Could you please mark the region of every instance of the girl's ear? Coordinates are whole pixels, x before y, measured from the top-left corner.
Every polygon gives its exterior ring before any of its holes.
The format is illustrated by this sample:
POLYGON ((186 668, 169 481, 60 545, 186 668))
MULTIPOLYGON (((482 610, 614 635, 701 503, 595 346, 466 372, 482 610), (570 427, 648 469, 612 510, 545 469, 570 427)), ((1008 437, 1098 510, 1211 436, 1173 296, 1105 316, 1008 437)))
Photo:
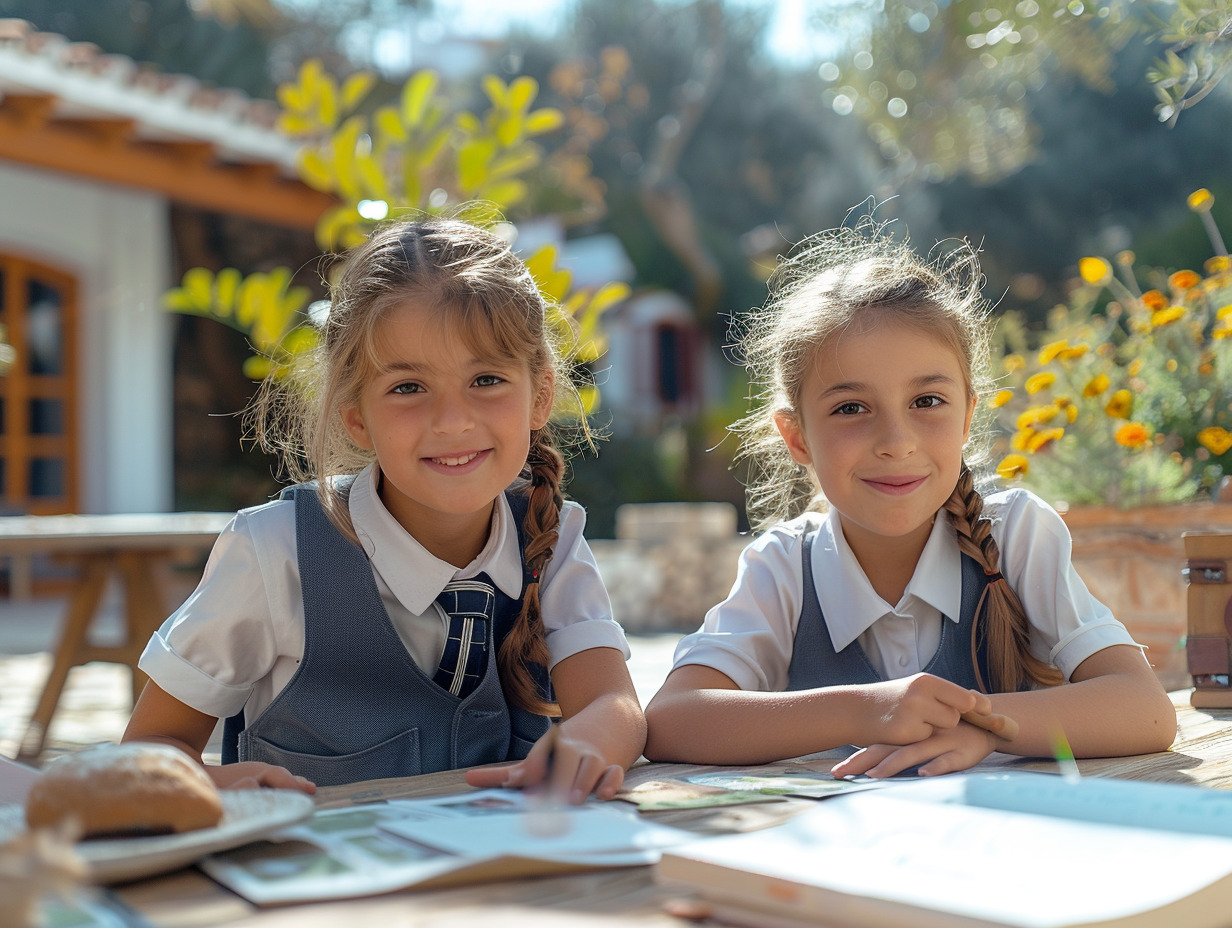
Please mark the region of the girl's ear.
POLYGON ((374 450, 372 439, 364 421, 359 406, 346 406, 341 411, 341 417, 345 428, 353 442, 363 450, 374 450))
POLYGON ((803 466, 812 466, 812 459, 804 433, 795 414, 785 410, 778 410, 773 415, 773 421, 778 431, 785 443, 794 461, 803 466))
POLYGON ((547 423, 550 417, 554 403, 555 393, 555 372, 549 368, 539 380, 531 411, 531 419, 530 423, 532 431, 543 428, 547 423))

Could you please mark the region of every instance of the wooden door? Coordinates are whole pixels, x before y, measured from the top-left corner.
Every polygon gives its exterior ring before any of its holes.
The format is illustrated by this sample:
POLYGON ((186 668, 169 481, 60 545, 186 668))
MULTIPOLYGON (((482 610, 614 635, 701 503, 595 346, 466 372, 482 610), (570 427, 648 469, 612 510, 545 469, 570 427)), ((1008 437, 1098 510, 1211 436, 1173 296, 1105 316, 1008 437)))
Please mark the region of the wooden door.
POLYGON ((0 513, 50 514, 75 512, 78 503, 76 378, 77 374, 77 288, 75 278, 56 269, 14 256, 0 255, 0 325, 4 326, 7 366, 0 378, 0 513))

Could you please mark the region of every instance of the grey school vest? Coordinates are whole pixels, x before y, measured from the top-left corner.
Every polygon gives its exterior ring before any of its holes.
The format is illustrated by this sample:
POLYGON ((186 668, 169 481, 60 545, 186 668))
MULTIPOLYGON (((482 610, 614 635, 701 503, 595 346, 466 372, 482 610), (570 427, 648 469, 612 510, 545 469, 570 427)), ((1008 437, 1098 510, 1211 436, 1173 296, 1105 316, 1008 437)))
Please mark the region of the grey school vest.
MULTIPOLYGON (((857 640, 836 653, 817 597, 811 562, 811 549, 818 532, 809 532, 803 540, 803 603, 795 636, 791 661, 789 665, 787 690, 800 690, 828 686, 876 683, 883 680, 870 662, 857 640)), ((989 579, 974 559, 962 553, 962 587, 960 613, 958 624, 943 618, 941 637, 937 652, 923 670, 971 689, 978 689, 971 653, 971 642, 976 608, 981 594, 989 579)), ((982 648, 977 656, 984 679, 988 679, 986 649, 982 648)))
MULTIPOLYGON (((228 720, 223 760, 261 761, 282 766, 323 786, 394 776, 407 776, 525 757, 533 743, 548 730, 550 720, 507 705, 499 680, 496 655, 522 604, 497 590, 494 622, 488 623, 487 665, 483 679, 465 699, 452 695, 417 666, 390 621, 364 551, 336 530, 319 504, 314 486, 289 487, 282 495, 295 501, 298 564, 305 609, 305 653, 293 677, 250 727, 239 732, 236 718, 228 720)), ((521 525, 527 504, 526 496, 509 493, 522 550, 525 545, 521 525)), ((546 670, 535 666, 531 671, 545 698, 552 698, 546 670)))

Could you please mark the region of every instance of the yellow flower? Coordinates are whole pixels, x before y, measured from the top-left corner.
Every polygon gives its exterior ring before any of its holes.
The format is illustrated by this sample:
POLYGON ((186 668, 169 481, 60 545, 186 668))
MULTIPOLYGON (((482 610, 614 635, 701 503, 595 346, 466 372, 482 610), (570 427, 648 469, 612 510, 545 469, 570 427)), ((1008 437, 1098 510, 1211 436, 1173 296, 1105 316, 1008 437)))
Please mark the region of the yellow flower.
POLYGON ((1202 375, 1209 375, 1213 373, 1214 369, 1213 364, 1207 362, 1199 365, 1198 372, 1202 375))
POLYGON ((1016 432, 1011 438, 1010 443, 1011 449, 1015 451, 1022 451, 1026 450, 1031 439, 1035 433, 1034 429, 1028 427, 1016 432))
POLYGON ((1077 420, 1079 413, 1078 406, 1070 404, 1065 407, 1065 411, 1068 422, 1072 424, 1077 420))
POLYGON ((1043 366, 1048 364, 1069 347, 1067 340, 1061 340, 1047 344, 1041 348, 1038 357, 1038 365, 1043 366))
POLYGON ((1221 320, 1225 319, 1230 315, 1232 315, 1232 303, 1219 308, 1216 312, 1216 318, 1221 320))
POLYGON ((1227 255, 1217 255, 1207 259, 1204 263, 1204 269, 1208 275, 1214 275, 1227 272, 1232 269, 1232 258, 1227 255))
POLYGON ((1169 359, 1165 365, 1166 369, 1170 372, 1175 372, 1178 368, 1178 362, 1174 359, 1169 359))
POLYGON ((1164 308, 1169 304, 1167 299, 1158 289, 1153 289, 1144 293, 1141 298, 1143 304, 1148 310, 1157 311, 1164 308))
POLYGON ((1201 281, 1201 277, 1194 271, 1186 269, 1175 272, 1168 278, 1169 286, 1175 290, 1188 290, 1195 286, 1201 281))
POLYGON ((1012 354, 1005 357, 1003 363, 1006 372, 1011 374, 1017 371, 1025 368, 1026 364, 1025 359, 1020 355, 1012 354))
POLYGON ((1112 267, 1105 259, 1098 257, 1083 257, 1079 263, 1079 273, 1084 282, 1090 285, 1102 286, 1107 284, 1112 279, 1112 267))
POLYGON ((1202 429, 1197 435, 1198 442, 1216 456, 1224 454, 1232 447, 1232 434, 1223 428, 1215 426, 1202 429))
POLYGON ((1056 377, 1055 373, 1048 371, 1044 371, 1035 374, 1028 378, 1024 386, 1027 393, 1033 395, 1049 387, 1056 381, 1056 377))
POLYGON ((1085 344, 1080 344, 1065 349, 1060 352, 1059 357, 1064 360, 1075 360, 1085 355, 1089 349, 1089 346, 1085 344))
POLYGON ((1190 194, 1187 200, 1188 207, 1195 212, 1209 212, 1213 205, 1213 196, 1207 188, 1200 188, 1190 194))
POLYGON ((1084 387, 1083 392, 1083 396, 1089 398, 1098 396, 1108 389, 1110 382, 1109 378, 1106 374, 1100 373, 1091 379, 1084 387))
POLYGON ((1128 389, 1117 390, 1105 407, 1105 412, 1110 418, 1128 419, 1133 407, 1133 397, 1128 389))
POLYGON ((1225 324, 1218 326, 1211 331, 1212 338, 1217 339, 1223 339, 1232 336, 1232 324, 1225 323, 1225 324))
POLYGON ((1059 413, 1056 405, 1044 405, 1029 408, 1020 414, 1016 421, 1016 427, 1020 430, 1027 430, 1033 428, 1037 425, 1051 421, 1059 413))
POLYGON ((1151 327, 1158 328, 1178 320, 1184 316, 1186 312, 1184 307, 1176 305, 1154 312, 1151 318, 1151 327))
POLYGON ((1003 479, 1009 480, 1022 477, 1028 472, 1029 466, 1027 458, 1019 454, 1009 454, 998 465, 996 470, 998 475, 1003 479))
POLYGON ((1139 449, 1146 446, 1150 441, 1152 432, 1149 427, 1142 423, 1136 422, 1129 422, 1117 429, 1115 435, 1115 439, 1119 444, 1132 449, 1139 449))
POLYGON ((990 399, 989 403, 991 407, 996 408, 1002 407, 1012 399, 1013 395, 1013 391, 1009 389, 1004 389, 999 391, 990 399))
POLYGON ((1064 428, 1056 427, 1049 429, 1037 432, 1027 441, 1027 450, 1031 453, 1035 453, 1039 451, 1052 441, 1059 440, 1065 435, 1064 428))
POLYGON ((1136 359, 1131 362, 1127 369, 1127 371, 1130 377, 1136 377, 1141 371, 1143 364, 1142 359, 1136 359))

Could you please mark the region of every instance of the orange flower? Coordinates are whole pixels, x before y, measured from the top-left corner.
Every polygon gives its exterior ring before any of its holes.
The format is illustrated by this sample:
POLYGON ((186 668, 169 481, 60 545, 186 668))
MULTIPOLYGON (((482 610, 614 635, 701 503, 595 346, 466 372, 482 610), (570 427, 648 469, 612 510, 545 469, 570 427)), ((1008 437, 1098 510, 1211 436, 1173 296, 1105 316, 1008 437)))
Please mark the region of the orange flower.
POLYGON ((1143 304, 1148 310, 1157 311, 1164 308, 1169 304, 1167 299, 1159 290, 1153 289, 1144 293, 1141 298, 1143 304))
POLYGON ((1176 321, 1183 317, 1187 310, 1182 306, 1176 305, 1154 312, 1151 318, 1151 327, 1158 328, 1176 321))
POLYGON ((1105 259, 1098 257, 1083 257, 1079 263, 1079 272, 1084 282, 1090 285, 1102 286, 1107 284, 1112 279, 1112 267, 1105 259))
POLYGON ((1115 434, 1115 439, 1119 444, 1132 449, 1140 449, 1146 446, 1150 441, 1152 433, 1149 427, 1142 423, 1136 422, 1130 422, 1118 428, 1115 434))
POLYGON ((1009 454, 997 465, 996 472, 1001 478, 1008 480, 1022 477, 1028 472, 1029 466, 1027 458, 1019 454, 1009 454))
POLYGON ((1110 382, 1109 378, 1106 374, 1100 373, 1093 378, 1084 386, 1083 393, 1083 397, 1092 398, 1098 396, 1108 389, 1110 382))
POLYGON ((1195 212, 1209 212, 1213 205, 1214 197, 1207 188, 1200 188, 1190 194, 1187 200, 1187 204, 1190 209, 1195 212))
POLYGON ((1133 407, 1133 397, 1129 390, 1122 389, 1116 391, 1105 407, 1105 412, 1110 418, 1128 419, 1133 407))
POLYGON ((1051 386, 1056 380, 1056 375, 1049 371, 1043 371, 1035 374, 1028 378, 1024 386, 1027 393, 1033 395, 1051 386))
POLYGON ((1188 290, 1200 283, 1201 277, 1196 272, 1187 269, 1174 272, 1168 279, 1169 286, 1175 290, 1183 291, 1188 290))
POLYGON ((1038 357, 1038 365, 1045 366, 1070 347, 1065 339, 1047 344, 1041 348, 1038 357))
POLYGON ((1197 436, 1198 442, 1216 456, 1222 455, 1232 447, 1232 435, 1222 427, 1215 426, 1202 429, 1197 436))
POLYGON ((1065 433, 1063 428, 1057 427, 1037 432, 1027 441, 1027 450, 1031 453, 1036 453, 1041 450, 1048 444, 1053 441, 1059 440, 1063 437, 1065 433))

